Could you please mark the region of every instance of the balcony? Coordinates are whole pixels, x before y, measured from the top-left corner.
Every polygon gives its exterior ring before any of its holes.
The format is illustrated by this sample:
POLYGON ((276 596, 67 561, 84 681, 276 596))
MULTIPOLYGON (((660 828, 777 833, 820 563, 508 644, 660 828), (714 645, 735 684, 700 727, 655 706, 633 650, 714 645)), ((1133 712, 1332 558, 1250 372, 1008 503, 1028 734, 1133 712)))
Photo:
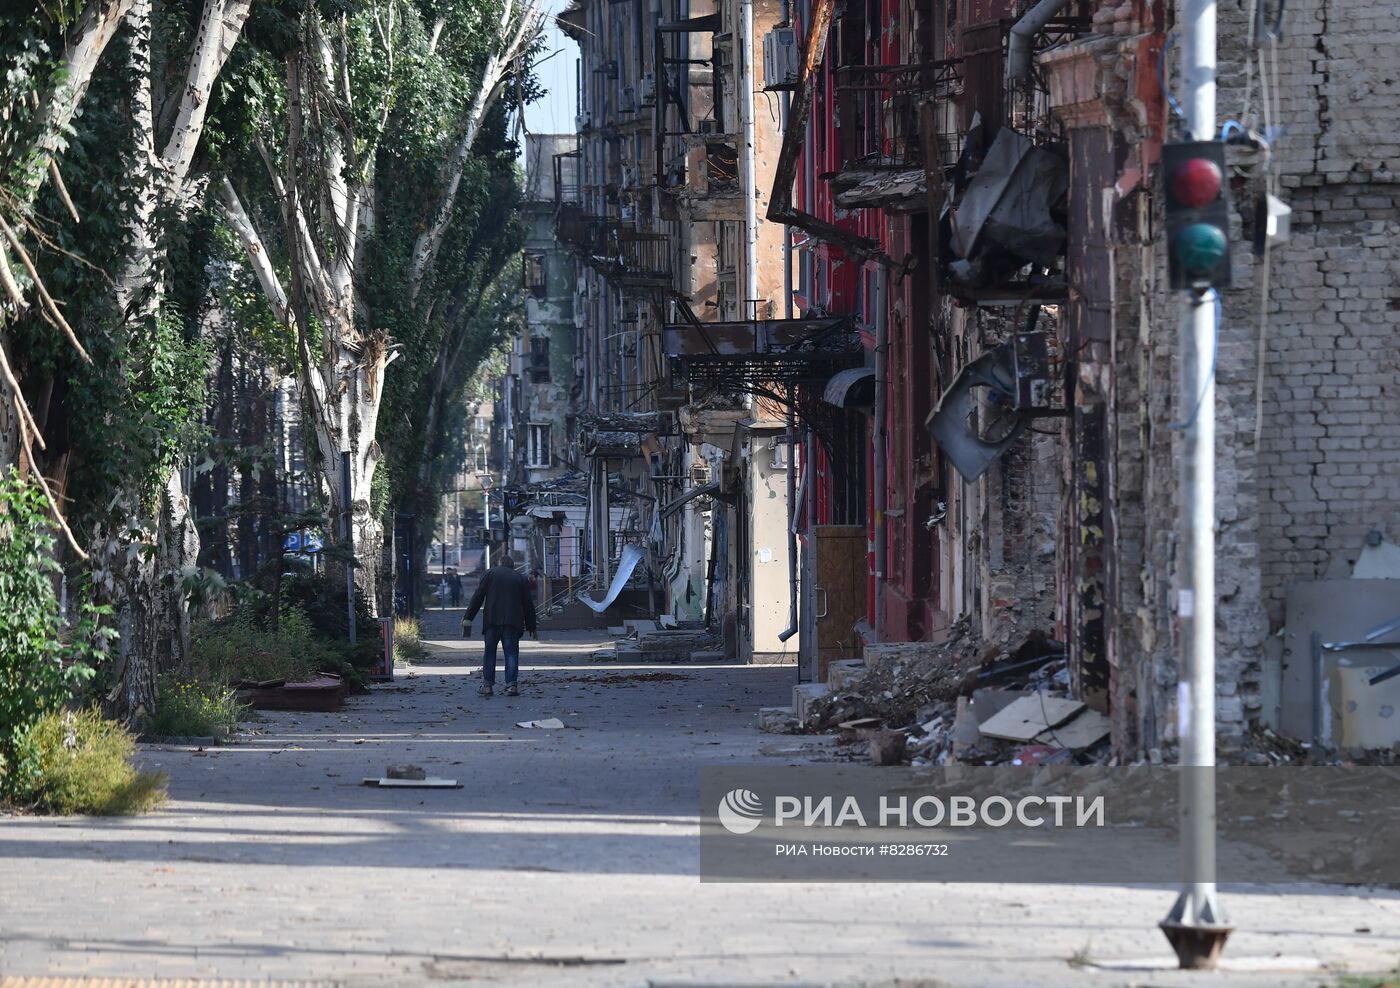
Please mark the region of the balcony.
POLYGON ((669 235, 620 230, 616 234, 616 247, 614 273, 619 284, 633 288, 668 288, 672 282, 672 262, 669 235))
POLYGON ((695 221, 737 221, 743 218, 744 204, 738 176, 738 135, 690 134, 684 137, 685 153, 673 162, 667 176, 668 190, 683 217, 695 221))
POLYGON ((578 204, 562 203, 557 211, 555 223, 556 235, 565 248, 577 254, 590 255, 606 253, 608 224, 605 219, 588 213, 578 204))
POLYGON ((775 382, 824 381, 838 370, 860 364, 864 356, 850 317, 833 317, 791 320, 765 319, 713 322, 700 322, 682 308, 683 321, 665 324, 662 333, 663 350, 675 379, 697 384, 744 386, 775 382))

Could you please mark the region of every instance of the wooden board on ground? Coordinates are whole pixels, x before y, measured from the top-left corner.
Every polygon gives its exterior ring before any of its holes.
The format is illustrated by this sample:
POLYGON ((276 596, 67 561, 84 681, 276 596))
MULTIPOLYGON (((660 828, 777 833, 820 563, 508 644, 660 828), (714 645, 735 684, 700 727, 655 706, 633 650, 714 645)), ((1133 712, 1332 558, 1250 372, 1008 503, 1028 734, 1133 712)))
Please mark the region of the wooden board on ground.
POLYGON ((1105 715, 1095 710, 1085 710, 1076 717, 1067 723, 1046 730, 1037 735, 1035 739, 1037 743, 1079 751, 1093 746, 1110 734, 1110 719, 1105 715))
POLYGON ((455 780, 431 777, 420 780, 381 778, 366 778, 361 781, 363 786, 383 788, 453 789, 463 788, 463 784, 455 780))
POLYGON ((1033 694, 1016 700, 980 725, 980 732, 983 736, 1014 741, 1030 741, 1048 728, 1059 727, 1084 708, 1084 704, 1080 701, 1037 694, 1033 694))

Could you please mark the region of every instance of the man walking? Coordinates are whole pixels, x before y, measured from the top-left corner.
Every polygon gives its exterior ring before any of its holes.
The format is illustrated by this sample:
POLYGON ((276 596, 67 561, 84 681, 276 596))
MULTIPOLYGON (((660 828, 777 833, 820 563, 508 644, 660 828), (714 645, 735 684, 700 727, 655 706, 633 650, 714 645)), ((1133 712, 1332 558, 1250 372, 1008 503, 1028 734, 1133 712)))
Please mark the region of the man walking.
POLYGON ((533 597, 528 579, 514 568, 514 562, 508 551, 502 551, 495 565, 486 571, 467 608, 463 621, 463 637, 467 637, 472 622, 479 610, 483 613, 483 682, 477 692, 483 696, 492 696, 494 689, 497 644, 503 648, 505 662, 506 696, 519 696, 517 684, 520 636, 526 631, 537 636, 537 619, 533 597))

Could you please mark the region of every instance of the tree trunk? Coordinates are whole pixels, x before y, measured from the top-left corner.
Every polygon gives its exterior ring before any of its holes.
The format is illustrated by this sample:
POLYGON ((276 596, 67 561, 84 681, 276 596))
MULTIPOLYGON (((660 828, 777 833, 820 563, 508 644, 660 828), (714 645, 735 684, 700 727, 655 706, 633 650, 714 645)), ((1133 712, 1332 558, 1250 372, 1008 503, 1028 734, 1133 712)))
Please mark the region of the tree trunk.
POLYGON ((312 401, 313 429, 316 440, 320 474, 325 487, 331 529, 338 546, 346 543, 344 490, 350 491, 350 527, 356 564, 355 583, 358 595, 364 600, 372 616, 379 616, 379 577, 383 544, 383 524, 372 508, 373 481, 382 455, 375 437, 388 350, 382 338, 362 340, 354 349, 344 341, 355 339, 351 326, 327 327, 327 339, 343 342, 328 344, 330 358, 313 370, 322 386, 313 389, 318 395, 333 396, 329 401, 312 401), (348 485, 344 474, 349 463, 348 485))
MULTIPOLYGON (((190 658, 190 620, 184 582, 197 564, 199 545, 180 464, 169 469, 153 518, 145 521, 136 490, 128 490, 119 498, 127 516, 93 553, 106 560, 111 579, 98 585, 110 593, 121 634, 107 705, 115 716, 139 718, 155 709, 156 676, 186 666, 190 658)), ((247 0, 207 0, 190 57, 175 127, 164 153, 158 155, 153 98, 154 75, 151 54, 152 0, 133 0, 127 17, 131 33, 131 69, 137 85, 132 107, 137 145, 131 171, 144 182, 129 222, 125 265, 116 282, 117 299, 131 333, 139 333, 159 319, 163 286, 159 278, 155 215, 161 202, 178 206, 185 194, 190 164, 200 135, 211 87, 240 33, 249 8, 247 0)))

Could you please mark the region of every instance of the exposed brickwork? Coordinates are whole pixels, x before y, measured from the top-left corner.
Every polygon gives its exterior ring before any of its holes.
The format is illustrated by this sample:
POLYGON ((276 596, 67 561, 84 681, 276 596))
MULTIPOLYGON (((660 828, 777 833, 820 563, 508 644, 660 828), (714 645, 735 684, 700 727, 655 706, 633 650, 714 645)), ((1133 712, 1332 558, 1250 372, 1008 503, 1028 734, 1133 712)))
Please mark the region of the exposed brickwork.
POLYGON ((1264 388, 1264 424, 1259 451, 1261 552, 1264 600, 1272 623, 1281 622, 1284 597, 1290 582, 1321 578, 1335 554, 1356 551, 1368 530, 1379 526, 1393 538, 1400 535, 1400 357, 1395 347, 1400 328, 1400 183, 1346 181, 1335 184, 1309 173, 1287 192, 1296 212, 1292 241, 1274 255, 1264 388))

